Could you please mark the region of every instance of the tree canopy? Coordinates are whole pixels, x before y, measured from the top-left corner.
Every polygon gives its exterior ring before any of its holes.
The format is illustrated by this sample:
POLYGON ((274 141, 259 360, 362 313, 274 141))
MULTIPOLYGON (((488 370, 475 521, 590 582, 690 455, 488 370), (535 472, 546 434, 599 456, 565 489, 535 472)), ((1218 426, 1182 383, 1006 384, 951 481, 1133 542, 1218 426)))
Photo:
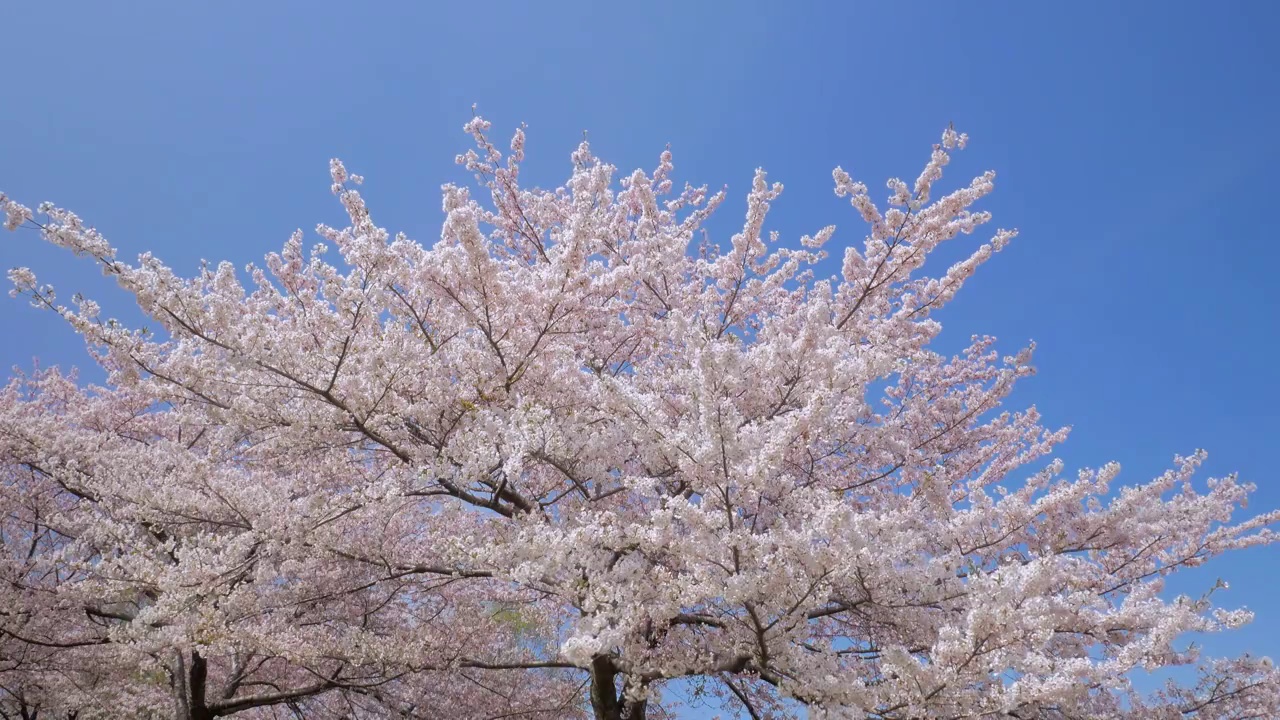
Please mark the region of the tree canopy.
POLYGON ((1116 464, 1069 474, 1052 453, 1068 431, 1044 427, 1035 409, 1003 409, 1014 384, 1033 373, 1030 347, 1003 356, 985 336, 954 357, 929 349, 942 328, 933 316, 1015 233, 1001 229, 940 275, 923 275, 925 260, 939 246, 985 229, 992 217, 974 206, 994 188, 990 171, 947 193, 935 186, 967 137, 948 128, 915 181, 889 180, 886 203, 837 167, 834 186, 866 227, 864 241, 841 247, 838 276, 819 277, 834 226, 786 244, 764 226, 783 188, 756 171, 741 229, 722 245, 702 232, 725 193, 673 185, 671 152, 652 170, 621 175, 581 143, 565 185, 547 191, 522 185, 523 130, 501 151, 480 117, 466 125, 477 146, 458 158, 476 183, 443 187, 444 227, 431 246, 379 228, 343 163, 331 162, 332 188, 351 220, 306 249, 302 231, 243 274, 224 261, 185 278, 148 253, 128 264, 90 224, 50 203, 35 212, 0 194, 8 224, 95 263, 135 300, 158 331, 127 327, 79 295, 66 305, 26 267, 9 272, 17 294, 60 316, 84 337, 108 378, 98 387, 53 369, 15 377, 0 395, 0 717, 157 717, 456 718, 677 718, 661 689, 679 680, 748 718, 1067 720, 1071 718, 1278 718, 1280 679, 1267 659, 1202 660, 1185 635, 1238 627, 1251 617, 1195 597, 1166 598, 1162 579, 1226 551, 1274 541, 1278 512, 1233 519, 1252 487, 1232 477, 1193 482, 1204 453, 1178 458, 1163 476, 1120 488, 1116 464), (1143 697, 1130 688, 1131 671, 1197 665, 1201 681, 1143 697))

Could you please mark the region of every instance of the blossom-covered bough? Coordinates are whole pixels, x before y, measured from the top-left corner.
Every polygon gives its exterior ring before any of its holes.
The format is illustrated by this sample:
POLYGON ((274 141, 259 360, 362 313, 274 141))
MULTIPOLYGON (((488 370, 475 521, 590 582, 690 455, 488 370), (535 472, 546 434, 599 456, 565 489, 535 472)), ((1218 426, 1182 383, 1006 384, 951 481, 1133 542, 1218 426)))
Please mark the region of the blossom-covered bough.
POLYGON ((478 184, 445 187, 442 238, 429 248, 376 226, 344 165, 332 162, 333 189, 351 218, 308 252, 301 232, 242 276, 225 262, 183 278, 149 254, 127 264, 94 228, 51 204, 35 213, 0 195, 11 228, 34 227, 44 240, 97 262, 163 330, 158 336, 101 318, 98 305, 82 297, 65 306, 25 268, 9 273, 18 293, 64 317, 86 339, 108 376, 101 388, 51 370, 13 379, 1 398, 0 713, 7 717, 243 717, 656 718, 679 714, 662 688, 677 680, 749 718, 1261 718, 1280 717, 1280 678, 1265 659, 1200 660, 1184 635, 1239 626, 1250 617, 1195 598, 1164 598, 1162 578, 1230 550, 1273 541, 1277 512, 1233 522, 1251 487, 1227 477, 1193 488, 1199 452, 1148 483, 1119 488, 1114 464, 1068 477, 1051 453, 1067 432, 1043 428, 1036 410, 1001 410, 1015 382, 1031 373, 1030 348, 1004 358, 984 336, 955 358, 928 349, 941 327, 931 317, 1014 233, 1003 230, 936 278, 919 272, 937 245, 985 227, 990 215, 970 209, 994 187, 991 172, 945 195, 934 187, 964 136, 947 129, 917 181, 891 180, 884 210, 841 169, 835 186, 869 228, 863 244, 845 249, 838 277, 817 277, 833 226, 787 246, 765 230, 766 214, 782 188, 756 173, 742 229, 723 247, 706 241, 701 227, 725 195, 691 187, 673 194, 671 157, 620 179, 582 143, 565 186, 548 191, 521 186, 522 130, 503 156, 478 117, 466 125, 478 148, 460 157, 478 184), (1143 698, 1129 688, 1131 671, 1199 664, 1202 681, 1143 698))

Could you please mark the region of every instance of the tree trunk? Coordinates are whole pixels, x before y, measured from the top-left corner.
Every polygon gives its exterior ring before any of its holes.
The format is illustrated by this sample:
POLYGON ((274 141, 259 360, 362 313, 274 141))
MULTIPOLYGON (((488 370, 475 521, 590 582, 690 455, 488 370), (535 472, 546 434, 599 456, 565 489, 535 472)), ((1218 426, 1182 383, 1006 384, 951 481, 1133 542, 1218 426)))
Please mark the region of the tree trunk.
POLYGON ((171 681, 175 702, 175 720, 212 720, 214 716, 209 710, 206 703, 207 671, 207 662, 198 652, 192 651, 188 658, 181 652, 176 652, 171 674, 171 681))
POLYGON ((617 687, 617 670, 609 656, 598 656, 592 660, 591 675, 591 701, 595 720, 644 720, 647 712, 647 700, 629 701, 625 699, 626 682, 625 678, 621 692, 617 687))

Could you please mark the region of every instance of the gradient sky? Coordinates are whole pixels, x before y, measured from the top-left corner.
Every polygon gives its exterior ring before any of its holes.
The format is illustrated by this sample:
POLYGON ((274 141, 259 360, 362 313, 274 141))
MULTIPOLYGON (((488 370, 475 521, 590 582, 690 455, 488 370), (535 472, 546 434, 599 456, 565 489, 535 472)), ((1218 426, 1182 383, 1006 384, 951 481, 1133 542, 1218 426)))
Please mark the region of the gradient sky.
MULTIPOLYGON (((97 225, 129 258, 150 249, 182 272, 195 272, 199 259, 252 261, 279 247, 294 228, 342 222, 341 208, 328 192, 327 161, 336 155, 368 179, 363 191, 379 224, 429 243, 439 234, 441 183, 468 179, 452 158, 470 145, 460 129, 474 102, 502 136, 522 121, 530 128, 528 173, 547 186, 567 177, 569 153, 586 129, 598 153, 624 170, 652 166, 665 144, 673 146, 678 179, 730 188, 719 229, 739 223, 753 168, 761 165, 788 187, 769 222, 788 239, 837 223, 832 250, 863 237, 859 220, 831 191, 830 169, 838 163, 875 188, 888 176, 914 177, 947 122, 972 135, 971 147, 949 168, 952 181, 992 168, 998 173, 996 194, 983 205, 1022 236, 979 272, 945 313, 943 349, 959 348, 972 333, 996 335, 1008 351, 1034 338, 1040 375, 1023 384, 1014 403, 1037 404, 1049 424, 1075 426, 1060 455, 1074 467, 1120 460, 1127 482, 1141 482, 1166 468, 1174 454, 1207 448, 1211 475, 1236 471, 1260 486, 1251 510, 1280 507, 1280 482, 1274 458, 1280 441, 1278 250, 1272 176, 1280 117, 1280 45, 1266 40, 1280 21, 1280 4, 1264 2, 1056 3, 831 2, 784 9, 786 3, 704 2, 379 3, 377 11, 353 2, 67 2, 16 0, 0 16, 0 66, 8 79, 0 106, 0 188, 28 205, 53 200, 97 225)), ((1232 583, 1220 602, 1254 608, 1259 618, 1248 630, 1205 640, 1211 652, 1280 654, 1279 547, 1239 553, 1175 580, 1170 589, 1198 594, 1220 576, 1232 583)), ((0 300, 0 365, 90 364, 71 330, 17 300, 0 300)), ((91 266, 40 246, 28 231, 0 236, 0 266, 30 266, 65 297, 82 290, 127 320, 135 317, 91 266)))

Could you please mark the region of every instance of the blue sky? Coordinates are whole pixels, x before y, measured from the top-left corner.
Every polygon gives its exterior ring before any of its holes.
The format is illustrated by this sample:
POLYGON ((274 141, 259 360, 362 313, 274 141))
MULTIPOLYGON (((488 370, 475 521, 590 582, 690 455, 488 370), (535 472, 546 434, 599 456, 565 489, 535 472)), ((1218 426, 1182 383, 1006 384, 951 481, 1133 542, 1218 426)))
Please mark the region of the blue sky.
MULTIPOLYGON (((383 3, 373 10, 352 2, 28 2, 6 6, 0 62, 8 79, 0 120, 0 189, 31 205, 47 199, 78 211, 131 256, 149 249, 187 273, 203 258, 244 263, 280 246, 294 228, 342 220, 328 188, 327 160, 336 155, 368 179, 364 192, 380 224, 428 242, 439 233, 441 183, 467 179, 451 160, 469 144, 460 130, 474 102, 503 134, 521 122, 529 124, 529 171, 547 185, 563 180, 572 148, 586 128, 599 154, 623 168, 650 167, 670 142, 679 179, 729 186, 734 199, 722 216, 736 223, 755 166, 788 186, 770 224, 791 239, 833 222, 842 227, 833 246, 862 237, 857 218, 831 191, 830 169, 838 163, 876 188, 888 176, 914 177, 938 133, 950 121, 974 138, 949 177, 997 170, 997 192, 984 206, 1023 234, 982 270, 944 315, 946 347, 958 347, 972 333, 994 334, 1011 350, 1034 338, 1040 374, 1018 391, 1017 401, 1037 404, 1050 424, 1075 426, 1061 457, 1076 466, 1120 460, 1131 483, 1164 470, 1173 454, 1207 448, 1211 473, 1237 472, 1260 485, 1252 509, 1280 507, 1280 482, 1273 458, 1280 430, 1278 250, 1270 171, 1278 156, 1280 50, 1264 37, 1280 20, 1280 5, 1269 3, 806 3, 808 11, 777 3, 383 3)), ((1264 548, 1222 559, 1172 587, 1197 593, 1222 575, 1233 587, 1220 601, 1254 608, 1260 616, 1250 630, 1207 640, 1210 651, 1280 654, 1280 605, 1273 600, 1280 549, 1264 548)), ((4 298, 0 308, 0 364, 89 364, 78 339, 51 317, 4 298)), ((0 266, 28 265, 62 291, 112 298, 101 276, 21 234, 0 236, 0 266)))

